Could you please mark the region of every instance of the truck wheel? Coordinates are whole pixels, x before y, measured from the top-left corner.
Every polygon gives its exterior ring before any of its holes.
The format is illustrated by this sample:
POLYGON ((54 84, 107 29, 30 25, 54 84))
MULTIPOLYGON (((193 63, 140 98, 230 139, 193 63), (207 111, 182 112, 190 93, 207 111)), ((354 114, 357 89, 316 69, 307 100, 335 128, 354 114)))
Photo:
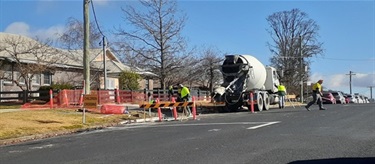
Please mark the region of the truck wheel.
POLYGON ((263 109, 265 110, 269 110, 270 106, 270 99, 268 94, 264 94, 263 101, 264 99, 264 105, 263 109))
POLYGON ((254 105, 254 109, 257 111, 262 111, 263 109, 264 104, 262 103, 264 103, 263 98, 261 94, 258 94, 257 99, 257 104, 254 105))

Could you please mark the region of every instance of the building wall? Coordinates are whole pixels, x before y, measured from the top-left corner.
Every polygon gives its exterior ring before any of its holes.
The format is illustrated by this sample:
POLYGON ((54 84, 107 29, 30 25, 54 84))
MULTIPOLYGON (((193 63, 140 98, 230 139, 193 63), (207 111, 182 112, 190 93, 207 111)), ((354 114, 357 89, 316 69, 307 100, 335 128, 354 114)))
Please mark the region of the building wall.
POLYGON ((52 80, 53 84, 70 84, 74 86, 83 86, 83 79, 84 79, 83 75, 83 71, 81 69, 80 72, 77 70, 58 70, 60 71, 56 71, 52 76, 52 80))
POLYGON ((140 89, 153 90, 154 86, 154 80, 150 79, 142 79, 138 81, 140 82, 139 83, 140 89))
MULTIPOLYGON (((107 77, 107 89, 111 89, 110 90, 119 88, 119 79, 114 77, 107 77)), ((104 89, 104 77, 100 77, 100 88, 103 89, 104 89)))

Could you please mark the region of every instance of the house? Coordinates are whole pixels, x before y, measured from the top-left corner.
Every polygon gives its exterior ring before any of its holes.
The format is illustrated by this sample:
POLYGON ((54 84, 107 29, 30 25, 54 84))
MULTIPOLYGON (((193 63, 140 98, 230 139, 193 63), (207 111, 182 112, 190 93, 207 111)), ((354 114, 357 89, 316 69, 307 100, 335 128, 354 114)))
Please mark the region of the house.
MULTIPOLYGON (((126 65, 121 62, 115 54, 111 52, 109 48, 106 51, 106 61, 105 65, 107 72, 107 88, 110 89, 119 88, 119 80, 118 80, 121 72, 126 70, 129 71, 129 70, 141 75, 142 79, 139 82, 140 85, 139 88, 145 88, 149 90, 154 88, 153 83, 153 79, 158 76, 157 75, 151 72, 135 67, 131 67, 126 65)), ((104 71, 104 66, 103 53, 102 49, 94 49, 89 52, 94 52, 95 54, 91 61, 90 62, 97 68, 104 71)), ((104 76, 100 76, 100 88, 104 88, 104 76)))
MULTIPOLYGON (((0 91, 38 90, 42 86, 49 86, 53 84, 70 84, 77 87, 82 87, 84 78, 83 75, 84 70, 83 65, 83 50, 66 50, 52 47, 45 43, 43 43, 28 37, 14 34, 4 33, 0 33, 0 91)), ((130 70, 140 74, 143 78, 140 82, 140 88, 153 89, 153 79, 156 75, 138 68, 132 68, 122 63, 110 49, 106 49, 106 55, 107 89, 119 88, 119 82, 118 78, 120 73, 125 70, 130 70)), ((91 88, 95 89, 99 88, 104 89, 104 72, 103 49, 89 49, 90 71, 90 76, 91 88)))

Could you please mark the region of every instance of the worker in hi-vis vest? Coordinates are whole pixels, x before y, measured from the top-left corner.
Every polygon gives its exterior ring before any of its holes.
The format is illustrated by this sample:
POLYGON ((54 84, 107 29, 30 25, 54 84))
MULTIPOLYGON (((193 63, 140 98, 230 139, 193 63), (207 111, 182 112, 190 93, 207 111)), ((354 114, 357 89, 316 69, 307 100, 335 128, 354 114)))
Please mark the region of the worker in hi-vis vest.
POLYGON ((285 86, 280 83, 280 85, 278 87, 279 103, 279 107, 280 109, 285 107, 285 102, 286 90, 285 86))
POLYGON ((168 95, 169 101, 171 101, 173 96, 173 85, 170 85, 168 89, 168 95))
POLYGON ((308 111, 310 111, 309 107, 314 104, 317 103, 318 103, 319 107, 319 110, 325 110, 327 109, 323 108, 322 101, 322 96, 323 96, 322 92, 322 88, 321 84, 323 83, 323 80, 319 80, 318 82, 314 84, 312 90, 313 88, 313 94, 312 92, 313 99, 312 101, 308 103, 305 107, 308 111))
MULTIPOLYGON (((180 102, 185 102, 189 101, 190 96, 190 92, 188 88, 185 86, 181 84, 178 84, 178 88, 180 92, 179 95, 180 98, 180 102)), ((186 110, 186 114, 189 116, 191 115, 191 111, 189 107, 187 106, 188 107, 184 108, 186 110)))

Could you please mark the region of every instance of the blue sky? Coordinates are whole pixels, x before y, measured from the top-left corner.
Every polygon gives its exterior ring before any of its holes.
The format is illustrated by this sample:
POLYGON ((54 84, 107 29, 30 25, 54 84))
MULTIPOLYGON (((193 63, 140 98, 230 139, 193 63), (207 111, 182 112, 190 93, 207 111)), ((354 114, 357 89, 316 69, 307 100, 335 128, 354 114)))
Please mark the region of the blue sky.
MULTIPOLYGON (((192 0, 180 0, 177 7, 188 15, 188 19, 182 33, 188 40, 189 46, 212 46, 225 53, 246 54, 255 55, 263 64, 268 65, 271 54, 265 43, 272 41, 266 30, 270 28, 265 18, 273 13, 297 8, 304 12, 320 26, 319 35, 319 41, 324 43, 323 47, 325 51, 323 56, 311 58, 312 63, 311 68, 312 77, 310 81, 314 82, 320 79, 324 79, 323 86, 330 89, 339 90, 349 93, 349 71, 353 71, 356 75, 352 76, 352 93, 360 93, 370 97, 370 86, 374 86, 373 91, 375 93, 375 1, 371 0, 355 1, 324 1, 320 0, 310 1, 303 0, 297 1, 257 1, 249 0, 235 1, 223 0, 219 1, 209 0, 204 1, 192 0)), ((16 33, 33 37, 37 36, 41 38, 53 38, 55 33, 61 33, 68 18, 72 17, 83 20, 83 0, 0 0, 0 32, 16 33)), ((115 27, 121 26, 128 27, 124 23, 121 8, 130 3, 135 3, 135 0, 93 0, 97 18, 102 30, 108 37, 115 27)), ((92 12, 89 19, 94 20, 92 12)))

